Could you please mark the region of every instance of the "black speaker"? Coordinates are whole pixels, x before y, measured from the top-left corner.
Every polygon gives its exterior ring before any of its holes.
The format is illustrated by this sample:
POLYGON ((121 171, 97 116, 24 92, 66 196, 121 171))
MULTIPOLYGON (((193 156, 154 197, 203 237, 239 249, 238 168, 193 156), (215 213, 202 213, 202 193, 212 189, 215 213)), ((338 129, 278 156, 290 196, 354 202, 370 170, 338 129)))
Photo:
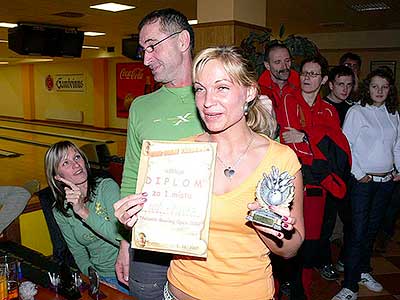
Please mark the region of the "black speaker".
POLYGON ((134 60, 138 60, 142 59, 140 53, 139 37, 137 34, 133 34, 131 38, 122 39, 122 54, 125 56, 134 60))
POLYGON ((59 57, 80 57, 81 55, 84 36, 84 32, 72 28, 52 27, 53 26, 40 25, 20 24, 18 27, 8 29, 8 46, 10 50, 22 55, 33 55, 59 57))

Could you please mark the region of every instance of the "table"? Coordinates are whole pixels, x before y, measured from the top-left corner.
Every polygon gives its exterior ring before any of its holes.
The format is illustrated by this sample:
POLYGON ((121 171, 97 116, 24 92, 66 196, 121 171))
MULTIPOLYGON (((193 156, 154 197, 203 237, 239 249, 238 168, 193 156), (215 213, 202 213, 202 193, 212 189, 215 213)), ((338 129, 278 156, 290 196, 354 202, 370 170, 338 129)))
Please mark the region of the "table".
MULTIPOLYGON (((100 285, 100 289, 106 296, 107 297, 102 299, 105 300, 135 300, 136 298, 127 295, 121 292, 102 283, 100 285)), ((64 296, 56 294, 56 293, 49 289, 44 287, 38 286, 38 293, 35 297, 35 300, 68 300, 64 296)), ((83 291, 85 292, 81 292, 82 298, 80 299, 85 300, 92 300, 92 299, 89 295, 88 290, 83 291)))
MULTIPOLYGON (((37 284, 38 289, 38 293, 35 297, 36 300, 66 300, 66 298, 61 295, 56 294, 55 292, 47 288, 43 287, 48 285, 47 271, 55 272, 57 268, 56 263, 38 252, 16 243, 7 241, 9 242, 0 242, 0 255, 9 255, 11 254, 17 258, 20 262, 22 274, 25 278, 22 280, 29 280, 37 284)), ((105 284, 100 283, 100 290, 108 297, 103 300, 135 300, 135 298, 127 295, 105 284)), ((83 300, 91 300, 87 289, 81 293, 83 300)), ((81 278, 86 283, 90 282, 89 281, 88 277, 81 273, 81 278)))

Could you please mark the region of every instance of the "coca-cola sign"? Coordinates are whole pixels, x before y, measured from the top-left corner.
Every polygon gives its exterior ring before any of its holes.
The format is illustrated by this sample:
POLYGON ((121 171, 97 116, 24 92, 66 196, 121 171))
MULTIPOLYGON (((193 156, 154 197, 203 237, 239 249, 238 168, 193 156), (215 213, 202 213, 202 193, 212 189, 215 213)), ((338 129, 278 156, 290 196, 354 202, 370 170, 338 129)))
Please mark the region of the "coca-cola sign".
POLYGON ((142 68, 135 68, 131 70, 126 68, 123 68, 120 70, 119 77, 122 80, 139 80, 143 79, 144 73, 144 69, 142 68))
POLYGON ((151 71, 140 62, 135 62, 131 63, 118 63, 116 66, 117 110, 117 117, 127 118, 129 113, 129 108, 132 102, 138 97, 142 95, 153 91, 155 82, 151 73, 151 71))

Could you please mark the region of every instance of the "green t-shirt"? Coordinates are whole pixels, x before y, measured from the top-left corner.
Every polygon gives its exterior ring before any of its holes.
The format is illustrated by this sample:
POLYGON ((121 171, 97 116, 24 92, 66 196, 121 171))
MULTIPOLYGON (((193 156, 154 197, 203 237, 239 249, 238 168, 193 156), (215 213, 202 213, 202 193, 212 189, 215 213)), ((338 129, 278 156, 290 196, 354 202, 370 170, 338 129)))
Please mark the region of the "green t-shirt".
POLYGON ((66 241, 67 245, 73 256, 81 272, 88 276, 88 267, 91 266, 102 276, 106 277, 115 276, 115 263, 119 249, 119 241, 121 238, 118 233, 119 228, 119 224, 114 215, 113 204, 120 199, 120 193, 119 188, 116 182, 109 178, 106 178, 101 180, 96 189, 94 199, 86 203, 89 213, 88 218, 84 221, 75 215, 71 207, 67 210, 70 217, 65 216, 55 208, 53 208, 54 216, 66 241))
POLYGON ((121 197, 136 193, 136 183, 142 143, 144 139, 161 140, 169 140, 174 141, 203 132, 203 130, 200 119, 198 115, 194 99, 193 88, 190 86, 179 88, 167 88, 163 86, 158 90, 154 92, 135 99, 130 108, 128 127, 127 142, 123 175, 121 189, 121 197))

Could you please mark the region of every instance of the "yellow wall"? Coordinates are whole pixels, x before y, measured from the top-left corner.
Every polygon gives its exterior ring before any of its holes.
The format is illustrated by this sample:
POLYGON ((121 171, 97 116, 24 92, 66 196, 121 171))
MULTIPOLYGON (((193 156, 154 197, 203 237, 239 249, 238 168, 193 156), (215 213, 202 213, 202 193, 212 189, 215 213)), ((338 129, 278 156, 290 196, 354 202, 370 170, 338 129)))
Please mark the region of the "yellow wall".
POLYGON ((266 11, 267 13, 267 1, 259 0, 234 0, 234 20, 265 27, 267 22, 266 21, 267 16, 266 11))
POLYGON ((223 21, 229 21, 234 20, 260 26, 266 26, 266 16, 267 6, 266 1, 262 0, 217 0, 219 1, 211 0, 203 0, 197 2, 197 18, 200 23, 223 21))
POLYGON ((217 1, 213 0, 201 0, 203 1, 198 1, 197 6, 197 18, 199 21, 199 23, 222 21, 233 20, 234 9, 232 0, 221 0, 217 1))
POLYGON ((20 67, 22 67, 22 83, 23 97, 24 119, 30 120, 34 120, 35 118, 35 101, 34 88, 35 82, 34 73, 34 69, 32 64, 24 64, 20 67))
MULTIPOLYGON (((400 48, 396 49, 351 49, 351 51, 361 56, 362 60, 361 74, 360 76, 363 80, 370 71, 370 65, 371 61, 396 61, 396 86, 400 92, 400 48)), ((338 49, 332 50, 321 50, 322 54, 326 57, 331 66, 337 64, 341 55, 350 50, 350 49, 346 49, 342 50, 338 49)))
POLYGON ((89 125, 93 125, 93 81, 92 60, 76 60, 76 62, 59 63, 37 64, 34 65, 36 114, 36 119, 45 120, 47 110, 79 111, 83 111, 83 124, 89 125), (83 74, 85 79, 86 87, 85 92, 57 92, 53 89, 52 91, 48 91, 45 84, 45 79, 49 74, 53 76, 56 74, 83 74))
POLYGON ((391 48, 400 47, 400 30, 381 30, 377 31, 361 31, 347 32, 325 33, 301 34, 316 42, 321 49, 360 49, 383 48, 391 48))
POLYGON ((12 116, 23 118, 23 106, 22 83, 21 66, 0 66, 0 94, 1 92, 0 101, 0 115, 12 116))
MULTIPOLYGON (((34 84, 35 120, 46 120, 46 110, 82 111, 84 115, 83 125, 94 125, 94 115, 95 109, 93 79, 93 60, 67 60, 63 62, 39 63, 33 64, 34 84), (84 93, 77 93, 48 91, 45 82, 47 75, 64 74, 85 74, 86 89, 84 93)), ((22 65, 15 65, 11 66, 0 66, 0 89, 1 93, 0 106, 0 115, 23 118, 23 85, 21 73, 22 65)), ((127 123, 127 119, 123 118, 117 118, 116 113, 116 63, 131 62, 131 60, 124 58, 108 58, 109 83, 108 96, 108 106, 109 112, 108 127, 113 128, 126 129, 127 123)))

